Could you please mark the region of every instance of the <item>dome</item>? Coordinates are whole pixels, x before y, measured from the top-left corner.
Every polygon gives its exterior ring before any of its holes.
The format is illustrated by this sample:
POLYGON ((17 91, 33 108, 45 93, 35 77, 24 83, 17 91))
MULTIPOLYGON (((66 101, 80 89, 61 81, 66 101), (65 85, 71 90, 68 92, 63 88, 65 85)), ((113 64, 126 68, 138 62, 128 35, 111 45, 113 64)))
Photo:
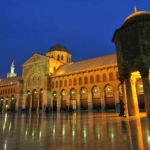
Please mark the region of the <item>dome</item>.
POLYGON ((134 22, 139 21, 150 20, 150 13, 146 11, 135 11, 135 12, 127 17, 124 21, 122 25, 122 27, 129 25, 134 22))
POLYGON ((57 44, 57 45, 54 46, 50 48, 48 52, 56 51, 60 51, 67 52, 69 53, 67 49, 59 44, 59 40, 57 44))

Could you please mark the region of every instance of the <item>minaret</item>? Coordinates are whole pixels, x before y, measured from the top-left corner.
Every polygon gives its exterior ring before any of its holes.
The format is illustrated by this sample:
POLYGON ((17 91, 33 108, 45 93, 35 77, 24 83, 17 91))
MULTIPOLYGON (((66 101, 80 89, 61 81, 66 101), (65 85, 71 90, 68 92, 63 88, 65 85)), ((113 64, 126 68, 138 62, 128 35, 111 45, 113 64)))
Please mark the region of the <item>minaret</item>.
POLYGON ((7 78, 16 76, 18 74, 14 73, 15 66, 14 63, 14 56, 12 59, 11 68, 11 72, 7 74, 7 78))

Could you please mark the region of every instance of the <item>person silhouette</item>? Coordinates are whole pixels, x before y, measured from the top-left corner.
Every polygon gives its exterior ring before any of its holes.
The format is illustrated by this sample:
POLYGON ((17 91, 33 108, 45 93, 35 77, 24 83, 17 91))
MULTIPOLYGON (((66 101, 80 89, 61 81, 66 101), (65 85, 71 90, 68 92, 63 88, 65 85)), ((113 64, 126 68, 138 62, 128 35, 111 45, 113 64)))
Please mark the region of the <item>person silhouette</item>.
POLYGON ((118 102, 119 105, 120 103, 120 112, 119 116, 124 116, 125 117, 124 111, 125 111, 124 105, 125 105, 121 99, 119 104, 118 102))

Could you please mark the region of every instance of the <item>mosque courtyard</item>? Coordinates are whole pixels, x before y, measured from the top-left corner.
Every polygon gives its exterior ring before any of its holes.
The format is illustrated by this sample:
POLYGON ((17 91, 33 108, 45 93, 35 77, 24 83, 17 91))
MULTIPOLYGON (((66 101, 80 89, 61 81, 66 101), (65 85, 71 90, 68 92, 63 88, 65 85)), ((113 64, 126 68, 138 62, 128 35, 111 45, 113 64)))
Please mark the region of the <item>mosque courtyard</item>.
POLYGON ((48 113, 42 112, 44 113, 34 113, 30 114, 22 113, 6 113, 0 114, 0 150, 48 150, 46 149, 55 150, 99 150, 150 150, 150 118, 144 113, 140 113, 140 117, 119 117, 117 113, 87 113, 89 112, 81 113, 48 113))

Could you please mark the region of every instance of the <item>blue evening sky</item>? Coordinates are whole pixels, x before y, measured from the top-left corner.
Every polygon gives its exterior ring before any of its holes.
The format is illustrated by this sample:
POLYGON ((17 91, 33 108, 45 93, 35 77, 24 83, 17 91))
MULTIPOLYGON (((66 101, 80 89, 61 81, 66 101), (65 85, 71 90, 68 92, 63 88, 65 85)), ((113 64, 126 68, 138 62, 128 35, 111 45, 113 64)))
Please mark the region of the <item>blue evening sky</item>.
POLYGON ((61 45, 67 48, 72 55, 72 62, 96 57, 108 54, 115 53, 115 45, 111 41, 114 31, 122 25, 122 23, 127 16, 134 12, 133 5, 137 5, 138 11, 143 10, 150 11, 150 0, 0 0, 0 77, 4 78, 9 71, 10 73, 10 67, 13 54, 15 58, 15 71, 19 76, 22 71, 22 64, 28 59, 36 52, 45 55, 49 49, 51 47, 57 44, 58 38, 61 45))

